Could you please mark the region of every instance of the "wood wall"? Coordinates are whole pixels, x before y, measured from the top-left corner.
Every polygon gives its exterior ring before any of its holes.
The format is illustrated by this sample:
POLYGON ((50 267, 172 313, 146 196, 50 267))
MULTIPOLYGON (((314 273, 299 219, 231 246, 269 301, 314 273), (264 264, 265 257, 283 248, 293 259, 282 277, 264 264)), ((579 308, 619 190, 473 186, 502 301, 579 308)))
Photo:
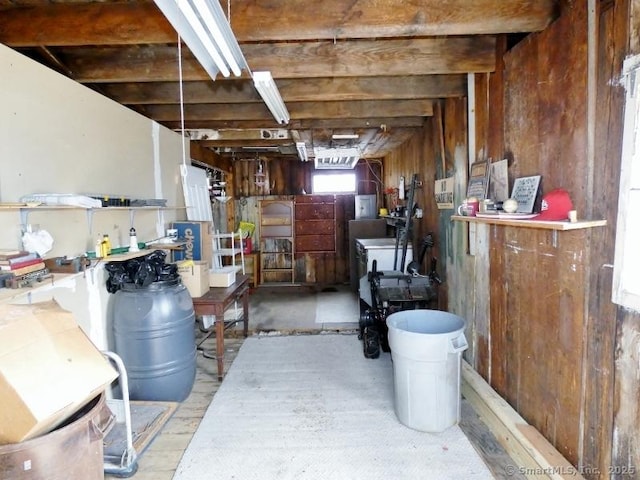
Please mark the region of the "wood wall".
MULTIPOLYGON (((456 204, 464 198, 469 161, 466 99, 449 99, 437 105, 420 132, 383 160, 382 187, 397 186, 400 175, 409 180, 415 172, 423 183, 415 198, 425 217, 415 224, 414 245, 427 232, 435 232, 439 273, 446 282, 440 287, 439 308, 461 315, 467 322, 467 338, 470 345, 464 357, 489 383, 589 479, 640 479, 640 445, 636 439, 640 426, 640 316, 611 304, 611 288, 620 168, 624 92, 618 81, 622 61, 629 51, 639 53, 640 14, 632 18, 628 10, 640 11, 639 0, 601 1, 561 2, 561 17, 542 33, 530 35, 514 45, 514 38, 504 36, 497 43, 498 60, 496 73, 474 76, 474 120, 471 126, 475 146, 471 160, 508 158, 511 183, 515 177, 541 174, 543 192, 560 187, 569 191, 580 218, 607 219, 607 226, 585 230, 557 232, 502 226, 472 225, 451 221, 452 210, 437 210, 432 189, 436 178, 454 177, 456 204), (589 6, 593 6, 596 35, 588 36, 589 6), (588 47, 595 38, 595 63, 588 62, 588 47), (595 83, 587 81, 594 72, 595 83)), ((300 259, 298 277, 323 282, 344 278, 348 254, 345 246, 344 256, 300 259)), ((269 167, 275 178, 270 195, 294 195, 307 186, 310 173, 305 167, 287 170, 274 164, 269 167)), ((249 200, 263 194, 243 182, 240 190, 249 200)), ((345 205, 345 221, 352 214, 345 205)), ((236 187, 243 176, 236 173, 236 187)))
MULTIPOLYGON (((228 228, 235 229, 240 221, 246 221, 258 225, 260 199, 285 199, 294 200, 298 196, 312 193, 313 162, 302 162, 285 159, 264 161, 257 159, 236 160, 233 164, 233 171, 230 176, 233 184, 233 200, 228 203, 228 228), (260 166, 264 176, 258 175, 260 166), (264 184, 257 184, 257 179, 264 184)), ((335 252, 300 253, 295 255, 295 283, 314 285, 318 286, 349 283, 349 263, 348 222, 355 217, 354 194, 335 195, 336 235, 336 247, 335 252)), ((379 180, 382 176, 382 165, 380 161, 370 160, 366 162, 362 159, 354 170, 358 180, 358 194, 378 194, 380 205, 382 201, 382 187, 379 180)), ((259 245, 259 227, 253 235, 253 245, 259 245)))
POLYGON ((451 234, 454 253, 448 276, 450 308, 467 318, 471 347, 465 356, 492 386, 589 478, 639 478, 640 450, 635 439, 640 423, 638 366, 640 338, 640 317, 610 303, 620 165, 624 91, 617 80, 630 36, 628 1, 591 2, 596 8, 595 64, 588 64, 588 2, 564 2, 560 19, 539 34, 530 35, 512 48, 506 38, 497 44, 499 53, 504 53, 495 75, 475 77, 475 159, 509 159, 509 178, 542 174, 544 192, 560 187, 568 189, 580 218, 607 219, 607 227, 567 232, 556 232, 501 226, 478 226, 472 238, 476 252, 471 256, 460 243, 468 233, 466 225, 455 225, 451 234), (587 82, 591 71, 596 73, 594 86, 587 82), (465 292, 462 298, 451 291, 465 292), (489 285, 488 303, 485 284, 489 285))

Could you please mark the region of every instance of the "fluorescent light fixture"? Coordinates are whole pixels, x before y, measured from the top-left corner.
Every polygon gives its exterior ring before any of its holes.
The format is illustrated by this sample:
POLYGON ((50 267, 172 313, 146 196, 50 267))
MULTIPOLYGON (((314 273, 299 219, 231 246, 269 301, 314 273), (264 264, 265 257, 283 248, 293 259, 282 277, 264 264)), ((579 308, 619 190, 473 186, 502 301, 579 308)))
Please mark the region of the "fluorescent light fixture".
POLYGON ((217 0, 153 0, 186 44, 202 66, 213 79, 220 73, 225 77, 229 77, 231 72, 236 76, 240 76, 242 69, 248 69, 247 63, 227 20, 220 4, 217 0))
POLYGON ((309 160, 305 142, 296 142, 296 147, 300 161, 306 162, 309 160))
POLYGON ((331 139, 338 140, 356 139, 360 138, 358 134, 333 134, 331 139))
POLYGON ((270 72, 268 71, 253 72, 254 86, 262 98, 277 122, 281 124, 287 124, 290 119, 289 113, 283 101, 270 72))
POLYGON ((253 151, 279 151, 279 147, 277 146, 242 146, 241 148, 242 150, 253 151))
POLYGON ((314 149, 315 157, 315 169, 353 169, 357 163, 360 157, 360 152, 358 148, 325 148, 317 147, 314 149))

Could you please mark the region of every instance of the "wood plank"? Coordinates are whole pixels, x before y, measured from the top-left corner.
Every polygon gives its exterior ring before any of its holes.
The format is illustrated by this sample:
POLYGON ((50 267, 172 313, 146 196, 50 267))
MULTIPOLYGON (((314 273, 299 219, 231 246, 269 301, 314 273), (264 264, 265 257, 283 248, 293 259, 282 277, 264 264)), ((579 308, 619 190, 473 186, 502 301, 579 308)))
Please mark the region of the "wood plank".
POLYGON ((176 32, 153 2, 123 3, 62 3, 23 7, 0 11, 0 42, 13 47, 22 47, 46 45, 55 45, 59 46, 131 44, 175 43, 177 39, 176 32))
MULTIPOLYGON (((364 118, 368 116, 381 115, 387 117, 405 117, 428 116, 432 115, 432 99, 421 99, 417 100, 395 100, 311 103, 313 102, 293 102, 286 105, 293 119, 307 119, 312 120, 326 118, 364 118)), ((254 120, 258 118, 269 119, 272 115, 264 104, 193 104, 184 106, 184 114, 185 122, 199 120, 236 120, 241 119, 254 120)), ((142 112, 160 122, 167 121, 179 121, 181 117, 180 105, 147 105, 142 108, 142 112)))
POLYGON ((574 479, 585 479, 535 428, 530 425, 474 371, 468 363, 462 360, 462 394, 473 407, 516 463, 529 478, 574 479))
MULTIPOLYGON (((417 75, 404 77, 392 76, 349 78, 278 79, 277 84, 284 102, 335 101, 402 99, 459 97, 466 95, 466 75, 462 74, 441 75, 417 75)), ((192 81, 183 83, 184 104, 195 103, 235 103, 252 102, 259 103, 263 101, 257 92, 252 82, 246 79, 224 80, 219 81, 192 81)), ((154 82, 150 83, 123 83, 101 84, 100 89, 104 94, 122 104, 149 104, 180 103, 180 86, 178 82, 154 82)))
MULTIPOLYGON (((469 72, 489 72, 495 69, 495 36, 474 37, 463 37, 378 40, 353 40, 339 43, 325 42, 251 44, 243 45, 243 52, 248 63, 254 71, 269 70, 275 79, 287 78, 377 76, 392 76, 442 74, 461 74, 469 72)), ((173 46, 156 45, 147 48, 131 47, 65 47, 57 49, 57 55, 65 59, 65 64, 74 74, 74 80, 84 83, 178 81, 178 60, 173 46)), ((182 61, 183 81, 210 80, 208 75, 188 50, 184 48, 182 61)))
POLYGON ((611 81, 617 76, 626 55, 639 52, 638 37, 640 33, 640 2, 600 2, 598 6, 598 66, 595 145, 595 170, 593 204, 593 214, 610 220, 607 228, 593 231, 591 236, 589 312, 585 342, 584 378, 588 378, 584 391, 584 418, 582 426, 585 433, 581 455, 581 464, 597 468, 602 472, 608 472, 610 467, 619 468, 618 478, 626 478, 622 473, 626 467, 630 479, 633 475, 628 466, 640 466, 640 455, 632 445, 637 445, 637 433, 640 429, 636 399, 640 397, 640 380, 637 375, 638 353, 636 340, 639 336, 640 315, 627 311, 622 312, 612 301, 613 269, 603 267, 610 263, 615 246, 617 206, 620 170, 621 146, 625 89, 611 88, 611 81))
POLYGON ((296 40, 334 39, 353 38, 452 35, 463 35, 469 33, 485 34, 503 32, 539 31, 545 28, 557 15, 555 3, 550 0, 535 2, 488 0, 472 2, 461 0, 442 2, 434 1, 390 1, 362 0, 346 3, 340 0, 323 0, 322 16, 310 14, 308 1, 302 0, 289 0, 285 11, 280 8, 283 3, 276 0, 262 1, 258 4, 249 0, 241 0, 234 3, 232 7, 231 23, 235 33, 241 41, 296 40), (279 15, 272 14, 277 10, 279 15))
POLYGON ((463 431, 496 479, 523 480, 527 478, 517 469, 513 459, 509 456, 504 448, 498 441, 493 433, 487 426, 479 415, 474 410, 470 403, 465 399, 461 399, 461 416, 459 427, 463 431))
MULTIPOLYGON (((381 117, 377 116, 369 118, 343 118, 321 119, 301 119, 303 120, 292 119, 289 124, 289 129, 332 128, 368 128, 372 126, 376 128, 384 126, 386 128, 411 127, 420 128, 424 123, 424 117, 381 117)), ((276 123, 273 117, 269 119, 257 120, 213 120, 195 121, 185 120, 185 129, 242 129, 247 128, 251 129, 274 128, 281 128, 282 126, 276 123)), ((162 123, 168 128, 175 130, 181 130, 181 123, 178 121, 163 121, 162 123)))
MULTIPOLYGON (((232 29, 240 42, 257 42, 304 39, 308 40, 377 37, 430 36, 541 31, 558 15, 555 2, 551 0, 538 1, 516 0, 505 2, 498 0, 486 0, 471 2, 464 0, 447 1, 427 0, 407 2, 400 0, 382 2, 368 0, 346 3, 339 0, 323 0, 323 15, 317 16, 306 0, 289 0, 285 5, 274 0, 257 2, 234 1, 230 13, 232 29)), ((114 44, 147 44, 176 42, 176 36, 172 27, 153 3, 115 3, 51 4, 13 9, 5 13, 0 10, 0 42, 12 46, 114 44)))
POLYGON ((490 218, 471 217, 454 215, 450 218, 455 221, 460 221, 470 223, 480 223, 527 228, 536 229, 542 229, 563 231, 583 229, 606 226, 608 220, 581 220, 576 222, 560 221, 542 221, 522 219, 490 218))
POLYGON ((479 72, 495 71, 495 36, 471 37, 460 37, 377 40, 352 40, 336 43, 332 41, 296 43, 253 44, 244 46, 244 50, 247 60, 254 70, 270 70, 275 78, 344 77, 390 75, 416 75, 479 72))

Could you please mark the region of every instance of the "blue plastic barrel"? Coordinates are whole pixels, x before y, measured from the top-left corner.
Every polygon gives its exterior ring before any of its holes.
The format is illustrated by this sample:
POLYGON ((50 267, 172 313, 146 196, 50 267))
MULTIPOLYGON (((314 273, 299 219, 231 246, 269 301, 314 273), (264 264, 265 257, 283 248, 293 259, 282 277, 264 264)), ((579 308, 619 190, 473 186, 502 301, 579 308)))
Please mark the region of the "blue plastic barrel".
POLYGON ((111 323, 113 327, 115 352, 121 357, 125 365, 129 381, 129 395, 132 400, 165 401, 175 401, 180 402, 186 399, 192 390, 195 379, 196 367, 195 316, 192 299, 188 291, 179 279, 155 282, 145 287, 140 287, 134 284, 125 284, 115 293, 111 323))

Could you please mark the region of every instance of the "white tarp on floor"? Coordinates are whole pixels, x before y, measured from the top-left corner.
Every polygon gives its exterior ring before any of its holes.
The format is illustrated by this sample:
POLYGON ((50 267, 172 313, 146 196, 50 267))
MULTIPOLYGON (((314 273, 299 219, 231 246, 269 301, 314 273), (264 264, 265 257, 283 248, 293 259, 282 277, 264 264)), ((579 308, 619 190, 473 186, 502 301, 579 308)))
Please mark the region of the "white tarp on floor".
POLYGON ((282 479, 299 480, 352 479, 356 480, 489 479, 493 477, 461 430, 455 425, 439 435, 415 431, 399 423, 393 410, 393 374, 390 355, 383 353, 379 359, 364 359, 361 343, 355 335, 320 334, 316 335, 250 337, 244 343, 219 390, 216 394, 179 465, 173 480, 229 479, 256 480, 282 479))

